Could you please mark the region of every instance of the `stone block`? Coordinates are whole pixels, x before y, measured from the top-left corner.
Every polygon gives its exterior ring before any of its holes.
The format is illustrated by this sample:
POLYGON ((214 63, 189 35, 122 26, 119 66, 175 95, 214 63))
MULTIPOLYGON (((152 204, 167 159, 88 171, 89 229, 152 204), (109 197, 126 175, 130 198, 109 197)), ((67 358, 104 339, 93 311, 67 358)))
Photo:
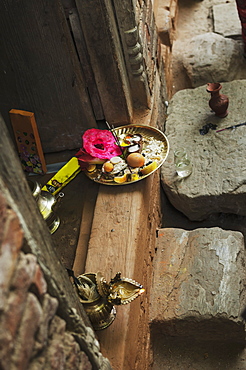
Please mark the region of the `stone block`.
POLYGON ((175 36, 177 12, 178 8, 178 2, 175 0, 172 1, 170 0, 162 2, 161 2, 156 10, 156 25, 158 30, 158 34, 160 38, 162 43, 167 46, 172 46, 175 36))
POLYGON ((160 8, 158 11, 156 19, 156 23, 158 31, 158 34, 162 43, 165 45, 169 46, 172 44, 173 38, 172 27, 172 23, 170 15, 170 11, 164 8, 160 8))
POLYGON ((246 78, 245 61, 242 54, 242 45, 238 42, 234 40, 226 38, 221 35, 211 32, 195 36, 186 42, 186 46, 182 52, 182 59, 183 65, 190 80, 192 87, 197 87, 209 82, 218 82, 231 81, 235 79, 242 79, 246 78))
POLYGON ((150 323, 153 331, 161 332, 166 335, 182 338, 215 341, 226 341, 245 342, 245 325, 240 315, 245 305, 245 251, 243 235, 239 232, 227 231, 216 227, 211 229, 202 228, 191 231, 180 229, 168 228, 159 230, 157 241, 157 251, 154 260, 154 273, 151 291, 150 323))
POLYGON ((169 200, 173 206, 187 216, 190 220, 197 221, 206 219, 210 214, 221 213, 229 213, 242 216, 246 216, 246 204, 245 200, 246 188, 246 175, 245 168, 246 146, 245 126, 238 127, 234 130, 228 130, 216 133, 215 130, 211 130, 205 135, 201 135, 199 130, 207 123, 217 124, 217 129, 230 126, 234 124, 245 122, 246 112, 245 98, 246 94, 246 80, 236 80, 231 82, 223 83, 221 92, 229 97, 229 115, 224 118, 215 117, 208 104, 210 96, 206 91, 206 85, 193 89, 187 89, 177 92, 171 100, 168 108, 165 132, 169 140, 170 150, 168 157, 161 168, 161 179, 164 190, 169 200), (173 151, 181 147, 185 147, 193 164, 192 174, 188 178, 180 179, 175 172, 173 151))
POLYGON ((236 3, 236 1, 231 2, 233 3, 229 3, 214 5, 212 8, 213 12, 214 32, 219 34, 225 37, 230 37, 232 38, 241 37, 241 23, 239 19, 236 3))

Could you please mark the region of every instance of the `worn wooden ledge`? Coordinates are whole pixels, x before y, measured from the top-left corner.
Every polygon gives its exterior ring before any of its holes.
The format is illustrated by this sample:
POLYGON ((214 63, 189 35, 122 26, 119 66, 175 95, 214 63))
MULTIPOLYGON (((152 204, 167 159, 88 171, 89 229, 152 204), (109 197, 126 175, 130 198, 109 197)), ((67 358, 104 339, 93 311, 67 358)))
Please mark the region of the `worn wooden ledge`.
POLYGON ((115 320, 110 327, 97 333, 103 355, 109 359, 114 370, 125 369, 149 369, 149 336, 148 321, 149 291, 152 268, 152 260, 155 246, 156 228, 160 226, 160 213, 159 208, 160 204, 159 171, 146 179, 131 185, 113 186, 100 185, 94 212, 89 240, 86 263, 84 272, 102 272, 108 282, 119 271, 126 277, 132 278, 142 284, 147 291, 133 302, 125 306, 116 306, 117 314, 115 320))

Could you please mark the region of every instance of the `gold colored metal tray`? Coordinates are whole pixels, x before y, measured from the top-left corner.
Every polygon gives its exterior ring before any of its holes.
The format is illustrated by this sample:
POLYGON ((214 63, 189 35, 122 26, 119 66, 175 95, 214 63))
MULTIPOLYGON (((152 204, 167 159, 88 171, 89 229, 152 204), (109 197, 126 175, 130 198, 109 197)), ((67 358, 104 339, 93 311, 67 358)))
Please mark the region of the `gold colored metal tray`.
POLYGON ((97 165, 95 170, 92 172, 85 171, 86 176, 87 176, 92 180, 98 183, 108 185, 125 185, 134 183, 146 178, 152 174, 159 169, 166 159, 168 155, 169 151, 169 143, 167 138, 164 133, 157 129, 153 127, 144 125, 127 125, 123 126, 113 129, 112 131, 118 138, 122 135, 131 134, 129 135, 139 134, 142 136, 144 144, 143 146, 142 153, 144 153, 146 143, 151 141, 157 144, 161 149, 159 154, 161 159, 158 162, 157 167, 152 171, 146 175, 143 175, 136 180, 132 181, 127 181, 122 183, 118 183, 112 180, 107 180, 103 178, 102 173, 102 165, 97 165))

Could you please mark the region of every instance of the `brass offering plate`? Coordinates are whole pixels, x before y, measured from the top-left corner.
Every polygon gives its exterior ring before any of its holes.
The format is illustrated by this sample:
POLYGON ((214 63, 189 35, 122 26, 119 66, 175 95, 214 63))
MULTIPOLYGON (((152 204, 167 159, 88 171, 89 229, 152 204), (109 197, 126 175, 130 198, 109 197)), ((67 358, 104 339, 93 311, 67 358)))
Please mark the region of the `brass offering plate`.
POLYGON ((169 143, 167 138, 164 133, 157 129, 146 125, 127 125, 112 129, 112 133, 117 136, 119 143, 128 135, 141 135, 142 139, 142 143, 141 154, 145 156, 149 159, 154 162, 154 166, 150 166, 144 170, 145 165, 140 168, 133 168, 128 165, 126 172, 130 172, 127 176, 127 180, 118 180, 119 176, 121 178, 126 177, 125 175, 117 176, 110 178, 112 176, 105 176, 105 172, 103 172, 103 164, 90 166, 84 173, 92 180, 98 183, 108 185, 125 185, 134 183, 143 179, 149 176, 159 169, 166 159, 169 152, 169 143))

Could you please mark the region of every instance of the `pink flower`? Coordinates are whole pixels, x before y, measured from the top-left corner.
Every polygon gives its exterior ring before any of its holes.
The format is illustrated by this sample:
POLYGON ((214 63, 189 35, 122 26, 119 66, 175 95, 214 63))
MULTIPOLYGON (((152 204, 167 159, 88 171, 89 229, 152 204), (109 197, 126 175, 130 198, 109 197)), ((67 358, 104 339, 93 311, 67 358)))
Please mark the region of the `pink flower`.
POLYGON ((83 149, 89 154, 94 157, 101 159, 108 160, 115 156, 118 156, 122 154, 121 148, 115 143, 115 139, 111 132, 107 130, 93 129, 89 129, 84 133, 82 137, 83 143, 83 149))
POLYGON ((80 161, 88 163, 101 164, 105 162, 106 161, 92 156, 86 152, 83 148, 80 148, 78 152, 75 155, 80 161))

